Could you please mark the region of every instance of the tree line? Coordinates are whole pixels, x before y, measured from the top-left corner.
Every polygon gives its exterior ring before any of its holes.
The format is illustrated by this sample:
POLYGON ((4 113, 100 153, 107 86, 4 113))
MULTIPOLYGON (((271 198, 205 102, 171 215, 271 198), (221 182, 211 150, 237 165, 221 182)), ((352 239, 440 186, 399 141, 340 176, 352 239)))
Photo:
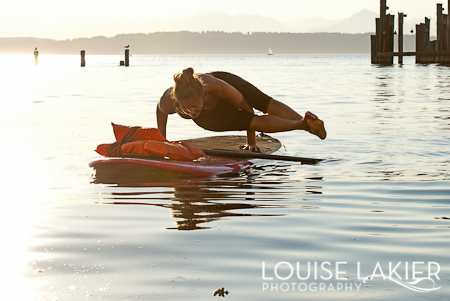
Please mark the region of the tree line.
MULTIPOLYGON (((128 34, 122 34, 111 37, 98 36, 89 38, 81 38, 66 40, 59 40, 27 37, 9 38, 0 38, 0 53, 31 54, 37 46, 41 54, 79 54, 81 50, 85 50, 89 54, 121 54, 125 45, 130 45, 131 54, 266 54, 270 46, 276 54, 365 54, 370 53, 370 34, 312 33, 270 33, 258 32, 252 33, 202 32, 186 32, 167 32, 128 34)), ((414 43, 412 36, 404 36, 405 50, 411 47, 414 43)))

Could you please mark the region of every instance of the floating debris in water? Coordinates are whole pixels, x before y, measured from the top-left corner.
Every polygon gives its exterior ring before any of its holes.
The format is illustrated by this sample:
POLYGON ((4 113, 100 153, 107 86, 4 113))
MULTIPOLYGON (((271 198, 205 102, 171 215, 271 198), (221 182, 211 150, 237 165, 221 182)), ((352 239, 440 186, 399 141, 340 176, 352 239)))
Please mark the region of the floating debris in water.
POLYGON ((226 297, 224 296, 229 294, 228 290, 225 290, 223 286, 222 288, 220 288, 216 290, 213 292, 213 296, 219 295, 220 296, 224 297, 226 297))

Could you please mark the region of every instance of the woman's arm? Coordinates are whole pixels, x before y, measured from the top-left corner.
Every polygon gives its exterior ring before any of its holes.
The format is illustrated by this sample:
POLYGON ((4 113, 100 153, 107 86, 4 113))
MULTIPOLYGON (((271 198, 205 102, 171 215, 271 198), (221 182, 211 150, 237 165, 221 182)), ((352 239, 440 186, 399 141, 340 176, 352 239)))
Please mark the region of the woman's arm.
MULTIPOLYGON (((201 76, 202 80, 206 83, 207 89, 212 96, 227 102, 237 108, 248 112, 254 114, 253 107, 248 104, 244 97, 237 89, 225 82, 221 80, 216 78, 209 74, 202 74, 201 76)), ((256 152, 260 152, 259 148, 256 144, 256 134, 254 130, 247 130, 247 141, 246 145, 241 145, 240 148, 246 150, 250 150, 256 152)))
POLYGON ((253 107, 249 105, 242 94, 235 88, 228 84, 224 82, 225 83, 221 85, 220 94, 221 98, 225 100, 232 105, 237 108, 248 112, 254 114, 254 112, 253 107))
POLYGON ((159 105, 158 104, 156 112, 157 116, 157 122, 158 128, 161 133, 165 138, 166 136, 166 130, 168 115, 161 110, 159 105))
MULTIPOLYGON (((248 112, 254 115, 254 110, 252 106, 250 106, 241 93, 236 89, 230 85, 225 83, 221 88, 222 97, 228 102, 237 108, 248 112)), ((255 152, 260 152, 260 148, 256 144, 256 132, 252 130, 247 130, 247 144, 243 146, 240 146, 241 149, 248 150, 255 152)))
POLYGON ((253 114, 254 112, 252 106, 250 106, 241 93, 235 88, 229 84, 224 81, 213 76, 209 74, 201 74, 200 76, 203 82, 206 84, 207 90, 214 98, 217 98, 227 102, 239 109, 244 110, 253 114))
POLYGON ((253 152, 261 152, 260 148, 257 146, 256 141, 256 132, 251 130, 247 130, 247 144, 239 147, 244 150, 249 150, 253 152))
POLYGON ((168 116, 170 114, 174 114, 175 110, 173 102, 170 94, 171 88, 169 88, 169 89, 165 91, 158 104, 157 103, 156 113, 158 129, 165 138, 166 136, 166 131, 168 116))

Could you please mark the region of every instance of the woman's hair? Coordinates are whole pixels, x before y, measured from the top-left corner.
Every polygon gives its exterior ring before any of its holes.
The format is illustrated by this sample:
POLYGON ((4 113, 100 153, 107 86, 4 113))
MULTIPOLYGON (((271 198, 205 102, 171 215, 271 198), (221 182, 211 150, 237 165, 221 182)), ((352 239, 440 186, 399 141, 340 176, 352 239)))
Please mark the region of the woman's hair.
POLYGON ((193 68, 189 67, 189 68, 185 69, 180 73, 175 74, 173 78, 175 82, 171 93, 173 98, 174 98, 178 101, 194 97, 198 97, 199 98, 203 96, 204 90, 204 85, 202 81, 194 72, 193 68))

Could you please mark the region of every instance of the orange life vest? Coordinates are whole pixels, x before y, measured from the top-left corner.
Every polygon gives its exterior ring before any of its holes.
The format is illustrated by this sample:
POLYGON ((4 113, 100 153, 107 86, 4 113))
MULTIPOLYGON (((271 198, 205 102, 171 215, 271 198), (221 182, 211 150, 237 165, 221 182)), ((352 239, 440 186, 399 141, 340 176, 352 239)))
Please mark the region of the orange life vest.
POLYGON ((131 154, 145 156, 150 156, 167 157, 176 160, 195 160, 206 156, 204 152, 199 148, 191 144, 184 142, 170 142, 162 135, 158 129, 152 128, 132 127, 120 125, 112 123, 115 136, 117 141, 115 143, 105 144, 100 144, 96 150, 100 155, 111 157, 111 156, 116 157, 131 154))
POLYGON ((130 141, 143 140, 169 141, 160 133, 159 129, 153 128, 134 127, 115 124, 111 123, 116 140, 117 141, 121 141, 128 134, 130 135, 129 139, 130 141), (133 130, 132 134, 129 132, 133 130))

